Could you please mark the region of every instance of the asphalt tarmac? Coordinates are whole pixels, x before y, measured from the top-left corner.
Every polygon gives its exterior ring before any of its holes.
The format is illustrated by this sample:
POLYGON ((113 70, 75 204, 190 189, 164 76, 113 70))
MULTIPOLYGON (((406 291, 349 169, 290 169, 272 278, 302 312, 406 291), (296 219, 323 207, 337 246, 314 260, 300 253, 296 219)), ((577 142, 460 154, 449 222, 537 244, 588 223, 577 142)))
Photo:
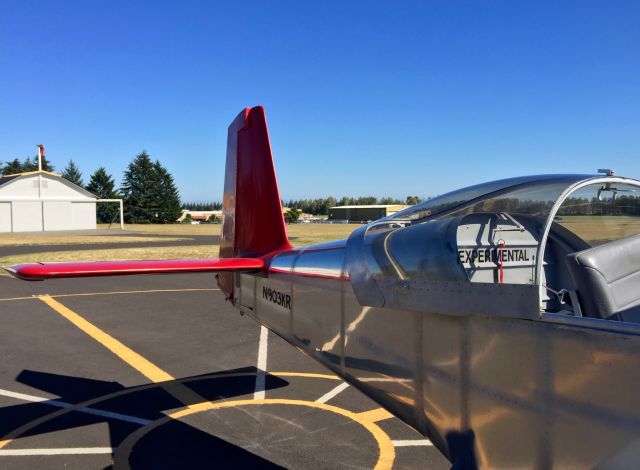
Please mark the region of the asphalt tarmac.
POLYGON ((211 274, 192 274, 26 282, 0 275, 0 469, 62 468, 68 469, 259 468, 414 468, 443 469, 451 466, 428 441, 299 351, 226 304, 211 274))

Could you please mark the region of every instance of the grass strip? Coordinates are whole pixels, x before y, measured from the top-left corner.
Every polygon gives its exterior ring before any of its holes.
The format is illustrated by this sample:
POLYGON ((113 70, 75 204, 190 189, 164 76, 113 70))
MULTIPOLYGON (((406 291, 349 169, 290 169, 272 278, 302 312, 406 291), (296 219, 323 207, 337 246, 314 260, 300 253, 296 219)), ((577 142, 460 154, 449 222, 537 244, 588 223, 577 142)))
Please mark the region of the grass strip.
POLYGON ((218 256, 218 245, 197 245, 193 246, 163 247, 123 248, 115 248, 91 250, 57 251, 16 255, 0 257, 0 266, 4 266, 22 263, 43 262, 64 262, 87 261, 130 260, 173 259, 206 258, 214 258, 218 256))

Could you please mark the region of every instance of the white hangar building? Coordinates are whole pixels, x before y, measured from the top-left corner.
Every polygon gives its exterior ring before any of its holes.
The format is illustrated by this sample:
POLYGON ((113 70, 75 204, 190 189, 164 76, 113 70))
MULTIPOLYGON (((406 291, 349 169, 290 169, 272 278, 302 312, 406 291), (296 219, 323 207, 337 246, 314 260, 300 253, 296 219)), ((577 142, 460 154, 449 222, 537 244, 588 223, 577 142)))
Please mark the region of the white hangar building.
POLYGON ((20 174, 0 176, 0 232, 18 232, 41 231, 96 229, 96 205, 97 197, 83 188, 65 179, 58 174, 44 171, 36 171, 20 174))

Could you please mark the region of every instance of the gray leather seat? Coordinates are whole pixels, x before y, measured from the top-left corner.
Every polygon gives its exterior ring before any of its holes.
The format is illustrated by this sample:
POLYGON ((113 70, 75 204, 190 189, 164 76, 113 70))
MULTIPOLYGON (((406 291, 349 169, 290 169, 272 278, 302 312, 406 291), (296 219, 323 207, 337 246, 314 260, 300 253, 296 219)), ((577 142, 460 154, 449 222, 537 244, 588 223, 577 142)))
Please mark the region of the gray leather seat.
POLYGON ((570 273, 575 283, 582 310, 585 316, 640 323, 640 234, 570 254, 566 257, 570 273))

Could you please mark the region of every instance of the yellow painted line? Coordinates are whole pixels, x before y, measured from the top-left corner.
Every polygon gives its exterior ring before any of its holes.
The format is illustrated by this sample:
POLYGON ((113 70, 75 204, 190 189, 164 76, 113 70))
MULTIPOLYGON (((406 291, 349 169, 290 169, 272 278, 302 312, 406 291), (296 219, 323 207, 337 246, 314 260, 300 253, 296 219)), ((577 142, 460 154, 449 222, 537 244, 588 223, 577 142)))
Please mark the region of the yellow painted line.
POLYGON ((81 330, 101 344, 153 382, 161 382, 174 380, 176 379, 110 335, 89 322, 79 315, 48 295, 38 297, 38 298, 81 330))
POLYGON ((118 340, 94 325, 56 300, 46 295, 38 298, 85 333, 104 346, 121 359, 153 382, 168 382, 162 385, 165 390, 187 406, 204 401, 202 397, 178 381, 171 375, 128 347, 118 340))
POLYGON ((357 414, 360 420, 373 423, 395 417, 392 414, 383 408, 377 408, 372 410, 364 412, 358 413, 357 414))
MULTIPOLYGON (((144 290, 122 291, 93 292, 89 293, 54 294, 49 294, 49 297, 55 298, 76 297, 90 296, 111 295, 137 294, 154 293, 169 293, 192 292, 220 291, 218 288, 186 288, 184 289, 160 289, 144 290)), ((0 302, 5 301, 30 300, 39 298, 38 296, 30 296, 7 298, 0 298, 0 302)))
MULTIPOLYGON (((110 335, 86 320, 81 316, 48 295, 36 297, 85 333, 104 346, 121 359, 153 382, 158 383, 168 392, 189 408, 195 403, 202 403, 205 399, 163 370, 110 335)), ((18 428, 6 435, 4 439, 0 441, 0 450, 17 438, 35 426, 32 422, 18 428)), ((66 409, 36 420, 40 424, 48 420, 48 416, 57 417, 65 412, 72 411, 81 404, 75 407, 66 409)), ((105 400, 101 397, 99 401, 105 400)))
POLYGON ((12 438, 8 438, 6 439, 0 440, 0 449, 4 448, 7 445, 13 440, 12 438))
POLYGON ((237 400, 222 402, 205 402, 187 409, 180 410, 158 420, 153 423, 138 430, 128 436, 120 445, 118 449, 119 458, 130 453, 138 440, 152 430, 174 419, 179 419, 198 412, 235 407, 263 405, 284 405, 314 408, 338 414, 354 421, 366 429, 374 437, 379 449, 379 455, 374 470, 391 470, 395 459, 395 449, 393 443, 387 433, 382 430, 378 425, 371 421, 362 418, 362 413, 357 413, 332 405, 303 400, 285 399, 250 399, 248 400, 237 400))

